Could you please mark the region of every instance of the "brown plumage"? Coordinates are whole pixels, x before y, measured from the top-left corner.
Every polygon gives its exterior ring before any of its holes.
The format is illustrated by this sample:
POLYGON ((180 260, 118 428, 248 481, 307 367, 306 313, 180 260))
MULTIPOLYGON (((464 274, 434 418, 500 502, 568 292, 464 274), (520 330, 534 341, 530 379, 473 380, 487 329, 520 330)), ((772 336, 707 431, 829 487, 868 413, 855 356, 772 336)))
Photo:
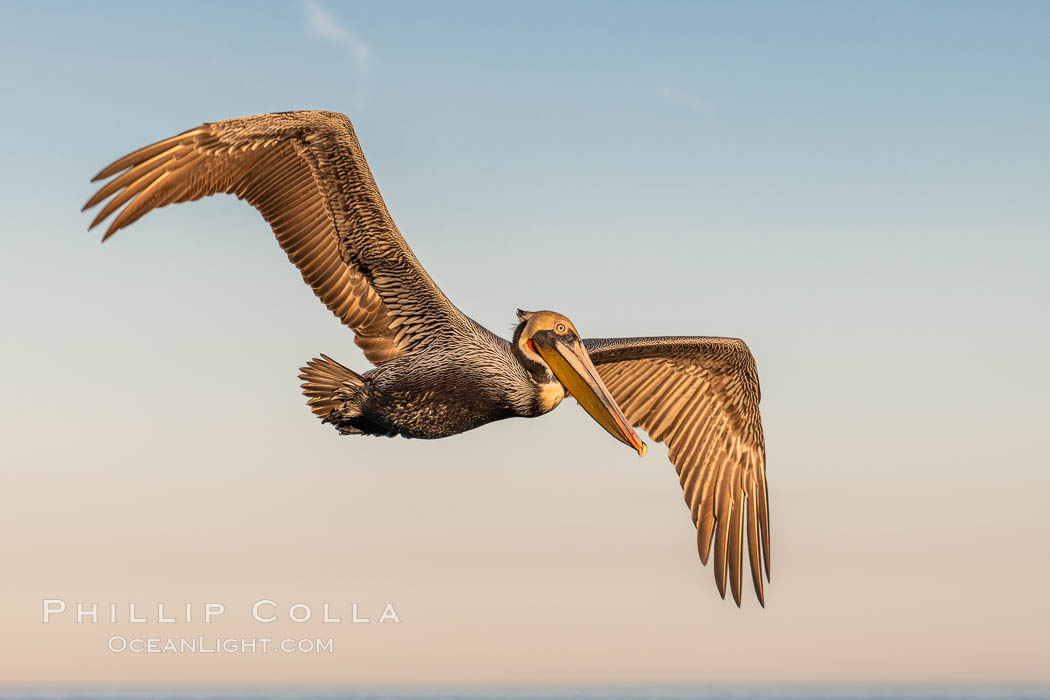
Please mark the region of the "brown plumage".
POLYGON ((424 271, 395 225, 376 186, 348 117, 337 113, 312 111, 261 115, 205 124, 131 153, 97 173, 92 182, 119 175, 104 186, 83 206, 86 210, 113 196, 92 222, 92 228, 126 204, 107 229, 103 241, 155 208, 221 193, 233 194, 257 208, 270 224, 282 248, 323 303, 355 333, 355 340, 370 361, 378 365, 400 356, 425 337, 425 328, 440 324, 456 327, 464 319, 424 271))
POLYGON ((645 430, 654 441, 667 443, 670 461, 675 465, 696 528, 699 556, 706 565, 714 542, 714 575, 720 592, 724 597, 727 571, 734 600, 740 605, 743 539, 746 533, 752 579, 757 598, 764 603, 762 564, 769 576, 769 526, 764 443, 759 411, 760 389, 754 360, 746 345, 736 338, 669 337, 657 338, 590 339, 583 341, 605 384, 632 424, 645 430))
POLYGON ((668 446, 697 530, 699 556, 706 565, 713 546, 716 584, 724 598, 727 574, 734 598, 739 606, 745 535, 755 593, 763 604, 762 570, 769 576, 769 525, 758 379, 753 358, 741 340, 722 338, 581 339, 570 320, 553 312, 518 312, 519 323, 511 342, 498 337, 459 311, 444 295, 417 260, 388 213, 348 117, 338 113, 312 111, 268 114, 207 123, 129 154, 102 170, 93 181, 111 178, 84 206, 86 210, 110 198, 90 226, 94 227, 119 210, 102 240, 156 208, 220 193, 234 194, 258 209, 271 226, 279 243, 321 301, 355 333, 355 341, 376 368, 361 375, 323 355, 302 367, 303 388, 313 412, 343 433, 432 438, 455 434, 504 417, 545 415, 570 392, 611 435, 644 454, 645 446, 630 427, 637 426, 668 446))

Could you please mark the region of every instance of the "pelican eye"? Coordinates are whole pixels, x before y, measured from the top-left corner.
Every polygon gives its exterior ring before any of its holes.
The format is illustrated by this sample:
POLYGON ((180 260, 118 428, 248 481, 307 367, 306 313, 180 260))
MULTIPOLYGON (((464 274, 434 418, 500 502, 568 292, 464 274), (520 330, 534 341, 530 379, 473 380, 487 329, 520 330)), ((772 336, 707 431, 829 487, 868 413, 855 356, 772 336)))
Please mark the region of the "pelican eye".
POLYGON ((559 322, 555 327, 555 332, 559 334, 565 334, 567 329, 565 324, 559 322))

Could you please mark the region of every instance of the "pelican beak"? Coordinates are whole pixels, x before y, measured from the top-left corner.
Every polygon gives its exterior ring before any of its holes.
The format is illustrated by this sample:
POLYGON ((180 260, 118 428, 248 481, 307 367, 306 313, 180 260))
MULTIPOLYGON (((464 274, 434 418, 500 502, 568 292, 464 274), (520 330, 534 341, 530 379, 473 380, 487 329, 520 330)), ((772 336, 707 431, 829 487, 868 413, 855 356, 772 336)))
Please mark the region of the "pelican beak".
POLYGON ((562 338, 548 331, 543 331, 533 335, 531 343, 567 390, 593 418, 615 438, 638 451, 639 456, 644 456, 648 447, 639 437, 606 388, 581 341, 577 338, 562 338))

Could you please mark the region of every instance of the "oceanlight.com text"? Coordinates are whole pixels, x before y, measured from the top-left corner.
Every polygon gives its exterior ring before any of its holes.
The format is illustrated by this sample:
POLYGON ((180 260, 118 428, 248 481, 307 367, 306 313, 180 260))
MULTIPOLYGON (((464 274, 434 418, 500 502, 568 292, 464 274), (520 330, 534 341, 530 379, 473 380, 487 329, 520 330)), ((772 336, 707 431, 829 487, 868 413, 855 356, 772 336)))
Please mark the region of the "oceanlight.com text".
POLYGON ((113 635, 106 641, 109 652, 124 654, 247 654, 280 653, 291 654, 334 653, 334 638, 306 638, 229 638, 200 636, 194 637, 127 637, 120 635, 113 635))

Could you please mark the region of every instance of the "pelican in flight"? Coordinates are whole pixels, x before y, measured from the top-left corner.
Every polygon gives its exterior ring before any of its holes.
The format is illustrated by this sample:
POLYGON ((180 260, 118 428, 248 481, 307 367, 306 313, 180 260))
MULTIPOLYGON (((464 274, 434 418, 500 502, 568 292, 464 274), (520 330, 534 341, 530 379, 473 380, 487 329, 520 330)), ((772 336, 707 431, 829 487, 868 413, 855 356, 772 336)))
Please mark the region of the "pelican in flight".
POLYGON ((727 575, 734 600, 739 607, 745 535, 753 584, 759 602, 764 605, 763 574, 769 579, 770 549, 764 443, 759 411, 760 390, 754 359, 741 339, 708 337, 584 338, 567 316, 551 311, 520 311, 511 341, 500 338, 461 312, 444 294, 415 257, 387 210, 348 117, 318 110, 258 115, 204 124, 126 155, 100 171, 92 182, 110 179, 84 206, 84 211, 108 200, 91 224, 92 229, 118 210, 102 241, 156 208, 222 193, 237 195, 261 212, 287 255, 317 296, 355 335, 355 341, 375 368, 361 374, 322 354, 301 368, 302 387, 314 414, 343 434, 441 438, 509 417, 535 417, 553 411, 569 393, 613 437, 644 455, 647 449, 634 428, 667 445, 696 529, 699 558, 706 565, 713 552, 715 582, 724 599, 727 575))

